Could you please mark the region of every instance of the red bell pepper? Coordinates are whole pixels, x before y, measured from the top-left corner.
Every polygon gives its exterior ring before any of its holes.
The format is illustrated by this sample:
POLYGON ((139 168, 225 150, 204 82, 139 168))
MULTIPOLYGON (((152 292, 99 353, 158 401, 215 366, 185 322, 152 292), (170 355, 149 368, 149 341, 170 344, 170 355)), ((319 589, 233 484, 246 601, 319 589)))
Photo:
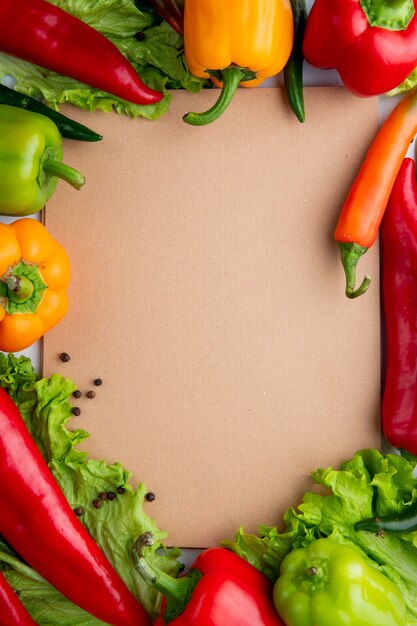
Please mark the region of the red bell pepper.
POLYGON ((134 548, 133 555, 136 568, 146 581, 160 591, 164 596, 161 615, 154 626, 165 626, 169 623, 173 626, 285 626, 279 617, 274 607, 272 597, 272 583, 247 561, 230 551, 222 548, 211 548, 204 551, 198 556, 188 574, 176 579, 159 570, 147 562, 145 553, 147 546, 152 545, 153 539, 151 533, 144 533, 139 539, 134 548))
POLYGON ((13 591, 0 571, 0 626, 36 626, 36 624, 27 611, 19 599, 16 593, 13 591))
POLYGON ((316 0, 307 19, 303 48, 305 58, 311 65, 324 69, 336 68, 347 89, 360 96, 372 96, 385 93, 401 84, 417 66, 417 16, 416 12, 417 0, 316 0))
POLYGON ((386 367, 382 406, 382 421, 385 437, 391 445, 417 455, 417 187, 414 160, 405 158, 395 182, 381 227, 382 263, 382 290, 385 320, 386 350, 386 367))
POLYGON ((6 391, 0 387, 0 533, 22 558, 67 598, 100 620, 115 626, 149 626, 150 619, 107 560, 103 553, 79 520, 69 505, 32 438, 16 406, 6 391))
POLYGON ((163 96, 160 92, 152 90, 144 84, 132 66, 113 43, 90 26, 63 10, 44 0, 1 0, 0 5, 0 50, 4 52, 77 80, 136 104, 151 104, 159 102, 163 96))

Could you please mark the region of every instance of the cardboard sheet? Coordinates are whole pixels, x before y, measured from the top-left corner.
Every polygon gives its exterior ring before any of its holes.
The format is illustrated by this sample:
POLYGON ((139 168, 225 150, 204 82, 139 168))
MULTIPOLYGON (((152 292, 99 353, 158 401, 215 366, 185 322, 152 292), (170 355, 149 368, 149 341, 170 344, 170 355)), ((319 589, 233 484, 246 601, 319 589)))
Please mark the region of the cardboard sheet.
POLYGON ((376 99, 357 99, 341 88, 306 88, 307 123, 300 125, 287 106, 281 89, 239 90, 232 105, 219 121, 203 129, 188 126, 180 120, 185 111, 208 109, 217 94, 211 91, 196 95, 174 91, 170 112, 156 123, 66 109, 67 113, 105 135, 100 145, 65 142, 65 161, 86 173, 87 183, 79 193, 62 184, 45 210, 46 225, 69 252, 73 270, 70 314, 44 340, 44 374, 60 371, 74 379, 83 393, 95 388, 96 398, 74 401, 82 410, 70 425, 87 429, 92 437, 83 445, 93 457, 121 462, 157 496, 145 509, 169 534, 167 544, 201 548, 233 535, 240 525, 253 532, 260 523, 274 525, 288 505, 295 504, 310 484, 309 472, 319 466, 336 465, 362 447, 380 445, 379 409, 380 389, 380 332, 377 246, 359 263, 358 280, 368 271, 374 282, 366 295, 352 302, 345 299, 343 272, 332 234, 340 208, 378 124, 376 99), (62 364, 58 355, 65 350, 72 359, 62 364), (103 386, 94 388, 92 381, 100 376, 103 386))

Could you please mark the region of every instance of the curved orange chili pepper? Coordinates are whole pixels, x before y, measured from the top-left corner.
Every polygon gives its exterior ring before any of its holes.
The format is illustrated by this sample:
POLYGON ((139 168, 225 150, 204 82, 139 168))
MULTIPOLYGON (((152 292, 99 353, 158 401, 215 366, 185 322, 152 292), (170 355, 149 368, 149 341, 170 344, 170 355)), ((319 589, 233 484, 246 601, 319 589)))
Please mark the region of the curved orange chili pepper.
POLYGON ((340 247, 342 262, 346 276, 346 295, 351 299, 363 294, 369 286, 370 278, 367 274, 360 286, 355 290, 356 268, 358 260, 375 242, 383 215, 396 178, 411 141, 417 133, 417 88, 405 96, 396 106, 380 128, 369 149, 340 214, 334 236, 340 247))
POLYGON ((0 351, 15 352, 25 349, 41 337, 65 316, 68 306, 66 291, 70 277, 70 265, 66 252, 59 243, 55 241, 41 223, 29 218, 23 218, 9 225, 0 224, 0 351))

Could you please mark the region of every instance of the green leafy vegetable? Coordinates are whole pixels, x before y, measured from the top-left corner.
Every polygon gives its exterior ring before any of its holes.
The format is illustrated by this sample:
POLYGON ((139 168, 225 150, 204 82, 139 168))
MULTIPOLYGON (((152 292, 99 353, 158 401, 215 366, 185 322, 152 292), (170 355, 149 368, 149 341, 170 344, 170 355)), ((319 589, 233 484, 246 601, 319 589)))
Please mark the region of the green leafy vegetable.
MULTIPOLYGON (((80 518, 132 592, 151 615, 156 616, 160 610, 160 594, 146 584, 134 568, 131 559, 131 549, 138 536, 145 531, 151 531, 155 538, 155 548, 151 556, 155 565, 170 574, 177 574, 181 566, 178 560, 179 550, 167 551, 162 544, 167 534, 158 529, 154 521, 145 514, 142 507, 147 489, 142 483, 135 490, 129 482, 129 474, 119 463, 109 464, 87 458, 87 454, 76 449, 77 445, 89 435, 83 430, 68 431, 66 424, 72 415, 69 399, 76 387, 73 382, 56 374, 38 381, 28 357, 0 354, 0 385, 6 389, 17 405, 32 435, 72 508, 83 507, 84 513, 80 518), (115 499, 103 501, 101 509, 97 509, 91 504, 101 493, 116 493, 115 499)), ((71 603, 29 567, 22 562, 5 543, 0 541, 0 565, 9 581, 39 626, 91 626, 101 623, 71 603)))
POLYGON ((304 547, 316 539, 329 536, 336 541, 354 548, 374 567, 378 569, 399 587, 407 606, 407 626, 417 626, 417 532, 402 536, 392 535, 379 536, 375 534, 355 531, 354 526, 359 520, 377 515, 382 516, 402 511, 417 499, 417 480, 414 476, 417 460, 413 458, 408 459, 395 454, 384 455, 375 449, 361 450, 350 460, 342 464, 338 470, 331 468, 318 470, 312 473, 313 480, 320 488, 320 492, 307 492, 298 508, 289 508, 284 515, 285 527, 282 531, 269 527, 260 527, 258 536, 245 534, 241 528, 234 541, 223 541, 224 545, 242 556, 264 573, 274 582, 278 578, 280 564, 284 556, 294 548, 304 547))
POLYGON ((14 86, 17 91, 43 100, 54 109, 58 109, 60 104, 67 102, 84 109, 110 111, 114 109, 119 114, 127 114, 133 117, 140 116, 154 120, 167 111, 171 97, 165 89, 186 89, 193 92, 199 92, 205 82, 189 74, 183 52, 183 40, 167 23, 162 21, 153 9, 145 2, 130 0, 50 0, 52 4, 69 12, 99 31, 113 42, 132 64, 144 82, 154 89, 165 92, 161 102, 153 105, 135 105, 72 79, 0 52, 0 81, 6 76, 12 76, 16 81, 14 86))

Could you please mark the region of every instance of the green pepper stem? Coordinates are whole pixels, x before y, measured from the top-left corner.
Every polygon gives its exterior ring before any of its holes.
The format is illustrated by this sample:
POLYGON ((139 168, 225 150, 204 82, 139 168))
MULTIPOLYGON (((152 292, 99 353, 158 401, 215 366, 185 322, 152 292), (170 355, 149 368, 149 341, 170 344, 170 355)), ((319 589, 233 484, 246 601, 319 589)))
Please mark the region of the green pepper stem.
POLYGON ((32 282, 24 276, 11 275, 7 280, 7 285, 8 291, 7 296, 9 300, 15 303, 23 303, 27 301, 32 295, 34 290, 34 286, 32 282))
POLYGON ((222 115, 229 105, 241 81, 248 72, 236 66, 232 66, 221 71, 222 81, 223 84, 219 98, 216 102, 208 111, 200 113, 189 112, 183 116, 183 121, 191 125, 200 126, 211 123, 217 119, 222 115))
POLYGON ((397 31, 406 30, 415 13, 414 3, 413 0, 360 0, 360 5, 366 16, 371 27, 380 27, 389 30, 397 31))
POLYGON ((59 161, 50 158, 46 158, 43 162, 42 167, 46 174, 59 178, 66 181, 76 189, 81 189, 85 182, 85 177, 81 173, 67 165, 59 161))
POLYGON ((346 242, 339 242, 342 264, 345 272, 346 280, 346 284, 345 293, 348 298, 353 299, 361 295, 366 292, 370 284, 371 280, 368 275, 365 276, 360 286, 355 289, 356 277, 356 266, 361 256, 366 253, 367 248, 361 246, 354 242, 344 243, 346 242))
POLYGON ((146 548, 152 546, 154 541, 152 533, 146 532, 139 537, 134 546, 132 552, 134 567, 148 584, 160 591, 167 599, 166 609, 164 613, 164 624, 168 623, 183 613, 194 590, 194 589, 201 577, 201 573, 196 570, 192 570, 188 575, 178 578, 174 578, 161 570, 149 562, 145 555, 146 548))

